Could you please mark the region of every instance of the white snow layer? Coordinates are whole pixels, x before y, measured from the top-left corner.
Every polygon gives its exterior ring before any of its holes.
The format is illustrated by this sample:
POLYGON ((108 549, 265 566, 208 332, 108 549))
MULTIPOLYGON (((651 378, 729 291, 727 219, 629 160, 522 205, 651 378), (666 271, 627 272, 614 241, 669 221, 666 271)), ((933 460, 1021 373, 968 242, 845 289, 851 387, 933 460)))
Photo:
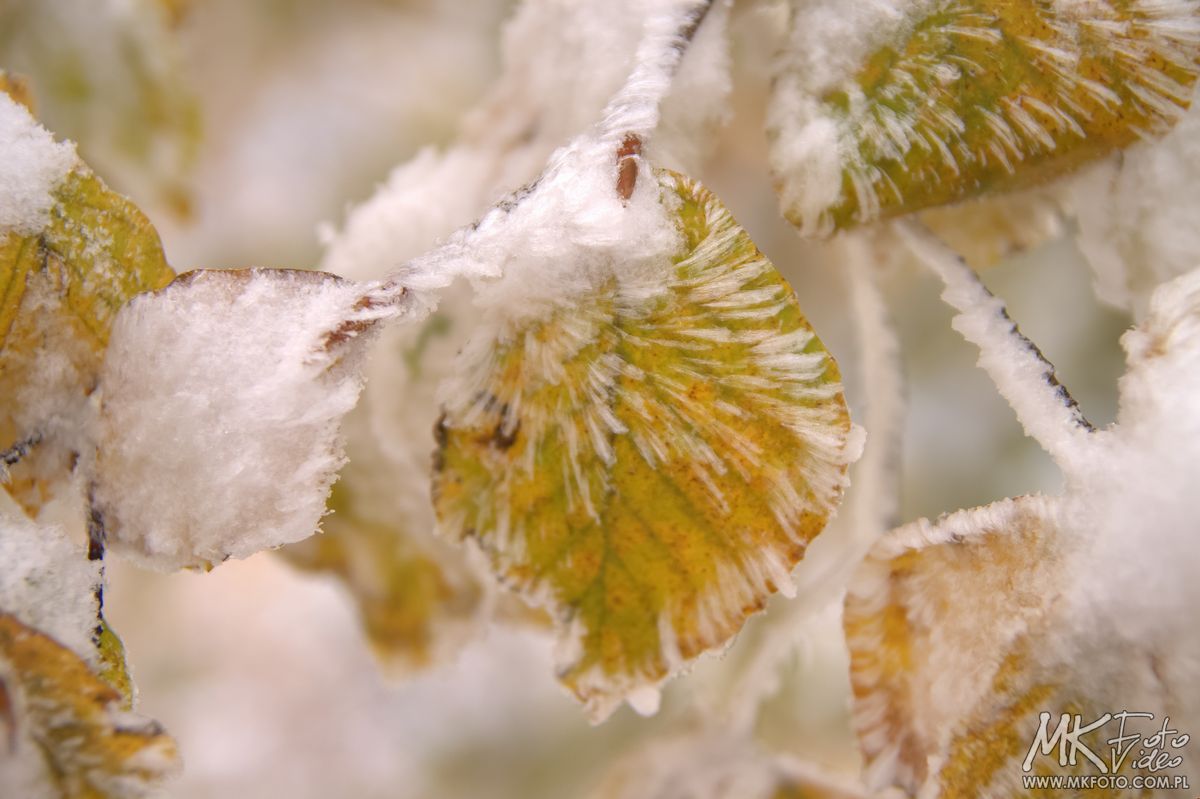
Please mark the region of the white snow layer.
POLYGON ((31 235, 44 228, 48 221, 48 213, 54 203, 52 191, 78 163, 74 144, 69 142, 55 142, 53 136, 33 118, 26 108, 0 91, 0 235, 11 232, 23 235, 31 235))
POLYGON ((370 304, 363 299, 378 286, 349 283, 323 273, 277 270, 191 272, 161 291, 136 297, 116 318, 102 374, 95 494, 113 547, 154 568, 202 567, 302 539, 316 531, 331 484, 343 459, 337 424, 356 403, 361 386, 361 362, 372 323, 396 312, 395 304, 370 304))
POLYGON ((552 308, 571 303, 613 277, 630 281, 648 281, 647 289, 662 285, 656 267, 679 250, 681 243, 671 210, 665 206, 658 182, 645 170, 628 202, 617 194, 616 147, 605 137, 584 137, 552 156, 551 164, 528 193, 493 208, 475 226, 460 230, 442 247, 409 263, 395 275, 399 283, 422 291, 442 288, 458 275, 472 277, 477 285, 477 304, 506 320, 542 315, 552 308))
POLYGON ((0 612, 11 614, 20 622, 51 637, 94 666, 97 658, 92 636, 99 614, 97 593, 102 581, 99 561, 89 561, 85 549, 75 546, 61 527, 54 525, 39 525, 19 515, 20 511, 14 508, 0 508, 0 612))
MULTIPOLYGON (((1076 518, 1090 558, 1080 572, 1091 577, 1082 581, 1080 604, 1090 607, 1098 618, 1107 619, 1122 637, 1171 650, 1191 646, 1193 674, 1200 678, 1200 639, 1189 615, 1200 602, 1200 583, 1194 577, 1200 558, 1200 541, 1196 534, 1195 498, 1200 454, 1200 276, 1200 268, 1161 286, 1151 297, 1146 321, 1122 337, 1129 368, 1121 380, 1118 418, 1115 427, 1098 435, 1094 453, 1070 478, 1071 516, 1076 518)), ((1192 704, 1200 714, 1200 696, 1192 704)))
POLYGON ((1139 318, 1145 315, 1151 292, 1162 282, 1200 266, 1200 227, 1195 223, 1200 216, 1200 106, 1193 97, 1193 106, 1170 133, 1160 140, 1140 143, 1124 152, 1120 158, 1099 164, 1068 183, 1061 194, 1078 221, 1077 243, 1094 271, 1097 296, 1106 302, 1131 311, 1139 318))

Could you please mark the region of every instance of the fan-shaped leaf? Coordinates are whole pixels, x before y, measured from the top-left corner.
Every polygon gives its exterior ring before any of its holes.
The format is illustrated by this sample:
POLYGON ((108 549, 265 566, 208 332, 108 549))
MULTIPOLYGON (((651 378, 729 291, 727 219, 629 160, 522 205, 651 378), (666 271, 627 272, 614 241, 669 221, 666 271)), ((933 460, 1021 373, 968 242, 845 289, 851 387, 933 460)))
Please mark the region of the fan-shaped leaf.
POLYGON ((774 161, 786 214, 805 234, 817 234, 987 193, 1031 186, 1169 128, 1188 106, 1200 63, 1200 7, 1186 0, 1116 0, 1088 2, 1069 0, 939 0, 928 3, 911 2, 864 18, 864 28, 839 42, 827 29, 832 15, 842 26, 866 12, 856 3, 833 15, 827 3, 798 4, 790 52, 778 80, 771 124, 774 161), (836 72, 843 59, 822 37, 851 54, 865 40, 860 59, 843 73, 836 72), (823 57, 836 65, 812 63, 823 57))

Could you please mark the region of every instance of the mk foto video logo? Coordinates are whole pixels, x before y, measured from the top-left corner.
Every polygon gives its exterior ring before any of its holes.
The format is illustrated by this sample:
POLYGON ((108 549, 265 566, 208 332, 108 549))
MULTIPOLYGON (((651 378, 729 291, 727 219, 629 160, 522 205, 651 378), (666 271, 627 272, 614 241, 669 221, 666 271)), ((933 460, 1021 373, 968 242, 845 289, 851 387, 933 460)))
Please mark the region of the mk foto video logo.
POLYGON ((1092 789, 1143 790, 1190 790, 1187 775, 1172 772, 1184 763, 1180 752, 1190 741, 1190 734, 1170 728, 1170 717, 1164 716, 1160 725, 1153 713, 1124 711, 1105 714, 1086 725, 1081 715, 1064 713, 1052 728, 1053 713, 1043 711, 1039 714, 1040 725, 1022 764, 1022 784, 1025 789, 1082 790, 1092 789), (1031 774, 1039 758, 1055 757, 1059 769, 1073 769, 1082 764, 1086 773, 1031 774), (1154 731, 1147 735, 1137 729, 1154 731))

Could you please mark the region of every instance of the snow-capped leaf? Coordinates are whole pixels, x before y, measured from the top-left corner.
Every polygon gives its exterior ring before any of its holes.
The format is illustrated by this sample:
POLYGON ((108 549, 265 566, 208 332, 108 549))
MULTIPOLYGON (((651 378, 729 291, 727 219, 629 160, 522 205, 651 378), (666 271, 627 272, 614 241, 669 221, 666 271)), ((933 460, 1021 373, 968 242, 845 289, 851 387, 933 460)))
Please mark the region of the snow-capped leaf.
POLYGON ((39 525, 18 515, 0 514, 0 562, 6 565, 0 572, 0 611, 14 615, 19 621, 52 637, 82 657, 98 676, 118 690, 129 708, 132 704, 134 692, 126 664, 123 644, 102 615, 103 577, 102 560, 89 558, 87 548, 76 546, 62 529, 53 525, 39 525))
MULTIPOLYGON (((992 707, 995 677, 1002 657, 1011 644, 1040 626, 1046 612, 1059 599, 1056 584, 1064 563, 1046 498, 1030 497, 963 512, 935 524, 921 521, 892 532, 877 546, 856 576, 847 600, 845 627, 852 658, 851 676, 855 697, 856 725, 868 764, 867 781, 874 787, 894 783, 913 791, 930 777, 927 759, 949 749, 951 740, 969 733, 960 725, 980 705, 992 707), (985 663, 991 668, 980 678, 985 663)), ((978 786, 985 787, 996 774, 976 761, 978 786)), ((1042 706, 1028 708, 1036 715, 1042 706)))
POLYGON ((147 795, 180 769, 175 744, 155 722, 124 710, 124 698, 116 689, 98 677, 79 656, 50 637, 18 621, 14 616, 0 611, 0 680, 12 721, 8 724, 9 746, 0 756, 0 794, 31 799, 117 799, 147 795))
POLYGON ((894 3, 871 0, 795 3, 792 37, 778 77, 770 122, 773 165, 779 181, 785 214, 806 234, 818 234, 987 193, 1026 187, 1053 178, 1146 137, 1163 134, 1188 107, 1200 60, 1200 9, 1189 1, 964 0, 894 3))
POLYGON ((789 591, 791 569, 834 510, 843 489, 851 429, 835 364, 801 315, 792 291, 712 195, 685 177, 662 171, 656 177, 683 239, 682 251, 640 268, 640 280, 615 275, 587 295, 540 318, 518 315, 492 339, 472 341, 439 426, 434 501, 444 531, 479 540, 503 580, 556 615, 563 645, 560 678, 597 719, 605 717, 624 697, 637 701, 704 651, 722 647, 774 590, 789 591))
MULTIPOLYGON (((1119 421, 1110 429, 1060 440, 1055 446, 1079 451, 1059 460, 1068 478, 1062 495, 1027 497, 959 512, 933 523, 922 520, 890 532, 876 547, 857 574, 847 597, 845 626, 850 650, 856 721, 872 790, 891 785, 925 796, 975 796, 1048 795, 1023 788, 1021 779, 1044 712, 1057 724, 1063 713, 1078 715, 1086 724, 1122 711, 1155 713, 1155 722, 1125 731, 1150 736, 1169 715, 1171 727, 1189 735, 1200 726, 1200 704, 1193 686, 1200 663, 1200 639, 1192 616, 1200 597, 1193 571, 1200 560, 1191 501, 1200 455, 1200 416, 1194 401, 1200 385, 1200 271, 1194 271, 1158 289, 1146 322, 1123 337, 1130 367, 1121 382, 1119 421)), ((1059 764, 1057 752, 1034 757, 1029 774, 1105 774, 1081 755, 1071 764, 1059 764)), ((1115 723, 1087 738, 1107 761, 1105 739, 1118 734, 1115 723)), ((1132 756, 1119 772, 1127 777, 1156 771, 1132 756)), ((1183 765, 1173 773, 1190 773, 1200 757, 1183 748, 1183 765)), ((1129 784, 1114 795, 1143 795, 1129 784)))
POLYGON ((75 546, 61 527, 36 524, 15 512, 0 512, 0 562, 5 566, 0 572, 0 610, 15 616, 26 625, 40 630, 74 651, 94 666, 100 666, 97 629, 101 622, 98 596, 102 583, 100 561, 89 560, 85 549, 75 546))
POLYGON ((340 419, 355 405, 362 384, 361 361, 375 324, 397 314, 399 293, 383 292, 378 284, 355 284, 326 273, 292 270, 250 269, 191 271, 158 292, 141 295, 127 305, 115 321, 101 376, 102 396, 97 437, 95 501, 111 543, 123 552, 155 568, 205 567, 307 537, 316 530, 330 488, 343 461, 338 430, 340 419))
MULTIPOLYGON (((101 615, 102 562, 88 558, 87 547, 74 544, 60 527, 37 524, 6 511, 0 517, 0 673, 4 696, 0 698, 0 728, 9 728, 0 748, 0 796, 132 796, 140 774, 148 778, 158 767, 141 757, 127 758, 140 745, 136 737, 103 728, 107 723, 132 730, 142 727, 141 720, 130 728, 133 694, 121 643, 101 615), (127 791, 116 778, 131 781, 127 791)), ((163 768, 173 760, 173 745, 158 733, 165 743, 146 740, 145 746, 165 746, 163 768)))
POLYGON ((143 214, 129 201, 111 191, 75 157, 71 146, 57 143, 19 106, 0 94, 5 154, 0 172, 0 320, 0 443, 25 450, 6 488, 26 509, 35 510, 55 493, 55 484, 67 475, 78 455, 86 449, 79 437, 114 315, 124 302, 139 292, 162 287, 175 276, 163 257, 159 236, 143 214))

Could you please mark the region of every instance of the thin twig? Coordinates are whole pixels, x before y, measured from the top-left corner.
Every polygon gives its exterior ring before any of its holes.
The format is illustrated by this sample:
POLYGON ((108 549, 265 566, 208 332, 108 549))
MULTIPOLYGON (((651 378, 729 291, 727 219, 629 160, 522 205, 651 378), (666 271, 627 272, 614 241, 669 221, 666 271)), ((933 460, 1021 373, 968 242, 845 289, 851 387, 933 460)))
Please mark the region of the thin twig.
POLYGON ((897 228, 914 254, 944 282, 942 300, 959 312, 953 323, 954 328, 980 350, 979 364, 989 375, 1000 393, 1009 403, 1027 432, 1062 466, 1079 461, 1088 447, 1088 435, 1096 429, 1083 415, 1078 405, 1058 379, 1053 366, 1033 343, 1021 333, 1009 316, 1005 305, 988 290, 962 258, 920 222, 904 221, 897 224, 897 228))
POLYGON ((95 500, 95 484, 90 484, 88 491, 88 517, 87 522, 88 544, 88 560, 103 560, 106 546, 106 530, 104 522, 104 517, 95 500))

